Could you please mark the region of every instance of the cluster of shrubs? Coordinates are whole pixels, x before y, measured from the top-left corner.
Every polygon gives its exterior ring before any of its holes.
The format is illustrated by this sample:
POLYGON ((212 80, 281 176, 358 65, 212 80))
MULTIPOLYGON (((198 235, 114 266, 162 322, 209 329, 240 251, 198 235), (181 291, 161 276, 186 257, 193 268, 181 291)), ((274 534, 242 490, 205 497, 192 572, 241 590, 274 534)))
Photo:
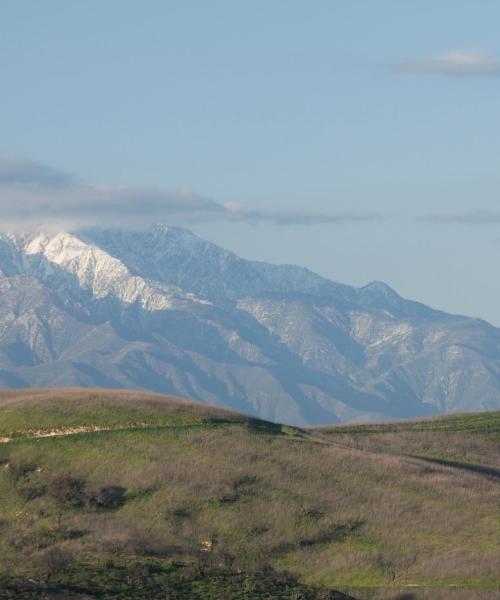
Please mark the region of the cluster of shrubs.
POLYGON ((102 486, 96 489, 88 489, 85 479, 66 474, 57 475, 45 481, 34 475, 38 470, 35 465, 25 463, 9 464, 9 473, 16 483, 16 488, 18 492, 25 500, 30 501, 41 496, 47 496, 51 498, 60 506, 70 508, 85 507, 99 509, 112 509, 120 507, 125 501, 125 487, 114 485, 102 486))
POLYGON ((63 506, 74 507, 80 507, 84 506, 92 508, 110 509, 117 508, 123 504, 125 500, 125 487, 113 485, 107 486, 103 486, 95 490, 88 490, 84 479, 72 477, 71 475, 64 474, 55 477, 50 480, 47 485, 47 494, 51 497, 59 504, 63 506))
POLYGON ((269 568, 262 568, 255 572, 231 571, 221 568, 203 568, 178 565, 167 567, 161 564, 130 560, 125 563, 109 560, 103 565, 73 563, 63 551, 51 550, 45 554, 41 566, 46 574, 46 578, 26 579, 13 577, 0 573, 0 587, 3 593, 2 598, 10 599, 33 598, 77 598, 73 591, 81 598, 119 598, 123 600, 142 600, 146 598, 162 598, 176 600, 191 598, 202 598, 206 600, 217 600, 229 598, 277 598, 292 600, 355 600, 343 594, 332 590, 301 584, 294 575, 269 568))

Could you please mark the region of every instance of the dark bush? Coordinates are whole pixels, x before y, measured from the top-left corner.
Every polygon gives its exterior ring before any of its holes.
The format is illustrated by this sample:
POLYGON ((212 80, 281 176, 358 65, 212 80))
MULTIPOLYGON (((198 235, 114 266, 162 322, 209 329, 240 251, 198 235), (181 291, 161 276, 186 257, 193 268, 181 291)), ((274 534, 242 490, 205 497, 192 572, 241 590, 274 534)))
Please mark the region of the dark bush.
POLYGON ((175 509, 172 513, 172 516, 177 519, 187 519, 191 517, 193 513, 189 510, 184 508, 177 508, 179 509, 175 509))
POLYGON ((30 501, 45 494, 47 489, 45 485, 41 482, 23 482, 16 487, 17 491, 22 498, 27 501, 30 501))
POLYGON ((17 491, 24 500, 29 501, 45 494, 46 488, 37 475, 41 470, 34 463, 17 462, 13 462, 8 464, 6 469, 10 476, 15 482, 17 491))
POLYGON ((8 472, 11 477, 17 482, 25 478, 37 469, 37 466, 31 463, 13 462, 8 465, 8 472))
POLYGON ((79 478, 75 478, 69 475, 61 475, 53 478, 49 483, 47 487, 47 493, 59 504, 66 506, 74 506, 72 507, 82 506, 85 502, 86 498, 85 487, 85 481, 79 478))
POLYGON ((119 486, 104 486, 90 495, 88 500, 89 506, 105 509, 110 509, 117 508, 123 504, 125 500, 125 496, 126 488, 119 486))

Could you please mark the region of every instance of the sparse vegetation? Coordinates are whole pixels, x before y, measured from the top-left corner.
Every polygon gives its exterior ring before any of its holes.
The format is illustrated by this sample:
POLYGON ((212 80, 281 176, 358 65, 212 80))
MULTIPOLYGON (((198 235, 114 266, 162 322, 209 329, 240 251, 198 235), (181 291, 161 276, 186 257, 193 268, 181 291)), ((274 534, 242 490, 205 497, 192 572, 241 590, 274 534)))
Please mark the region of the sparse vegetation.
POLYGON ((143 593, 166 586, 170 597, 237 598, 265 597, 258 591, 274 585, 284 598, 328 598, 324 589, 350 591, 355 598, 424 597, 415 595, 414 585, 439 589, 467 588, 471 599, 476 588, 487 598, 499 589, 500 536, 500 480, 493 471, 499 467, 497 432, 498 414, 462 416, 407 424, 304 430, 270 424, 212 408, 137 394, 97 391, 36 392, 23 399, 12 393, 0 399, 0 434, 12 440, 0 445, 0 571, 4 598, 31 597, 56 589, 102 597, 141 597, 122 590, 143 589, 143 593), (138 568, 140 584, 120 581, 121 576, 138 568), (104 428, 61 435, 61 429, 83 426, 104 428), (34 432, 58 430, 52 437, 37 437, 34 432), (103 572, 109 572, 108 589, 103 572), (12 595, 21 589, 24 596, 12 595), (247 588, 247 595, 236 594, 247 588))

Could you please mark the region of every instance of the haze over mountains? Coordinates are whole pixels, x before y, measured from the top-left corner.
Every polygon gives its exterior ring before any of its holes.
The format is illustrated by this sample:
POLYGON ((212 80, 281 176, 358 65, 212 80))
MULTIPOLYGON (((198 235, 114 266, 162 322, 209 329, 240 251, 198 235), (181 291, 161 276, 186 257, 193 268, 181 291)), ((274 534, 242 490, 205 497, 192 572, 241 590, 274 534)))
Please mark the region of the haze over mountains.
POLYGON ((157 226, 146 232, 92 229, 76 233, 0 235, 0 387, 98 386, 153 390, 218 404, 268 419, 297 425, 416 417, 451 411, 500 409, 500 330, 481 320, 451 315, 402 298, 384 283, 375 282, 361 288, 334 283, 303 268, 247 261, 180 228, 157 226))

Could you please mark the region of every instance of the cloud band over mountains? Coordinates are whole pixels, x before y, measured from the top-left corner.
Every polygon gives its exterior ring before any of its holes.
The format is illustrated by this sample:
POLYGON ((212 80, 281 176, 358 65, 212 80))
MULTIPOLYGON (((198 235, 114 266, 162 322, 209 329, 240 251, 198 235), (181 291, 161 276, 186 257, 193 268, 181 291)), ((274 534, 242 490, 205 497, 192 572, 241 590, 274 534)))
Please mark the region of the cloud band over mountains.
POLYGON ((53 167, 27 160, 9 157, 0 157, 0 220, 3 228, 17 229, 42 225, 56 227, 114 226, 140 228, 159 221, 174 223, 194 223, 225 220, 253 223, 272 223, 278 225, 305 225, 376 221, 382 218, 377 214, 361 214, 345 212, 331 213, 308 211, 269 211, 249 208, 237 203, 220 203, 190 191, 174 191, 127 186, 93 185, 82 183, 69 174, 53 167))

